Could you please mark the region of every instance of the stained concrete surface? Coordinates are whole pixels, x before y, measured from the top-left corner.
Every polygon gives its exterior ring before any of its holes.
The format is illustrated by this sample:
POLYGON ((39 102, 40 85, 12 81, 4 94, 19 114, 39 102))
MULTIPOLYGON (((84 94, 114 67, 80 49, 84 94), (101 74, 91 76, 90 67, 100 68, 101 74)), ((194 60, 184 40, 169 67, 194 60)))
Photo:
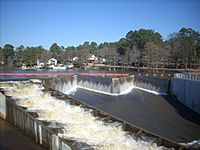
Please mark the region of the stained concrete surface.
POLYGON ((28 137, 20 130, 8 122, 0 118, 0 150, 44 150, 46 149, 37 143, 32 139, 28 137))
POLYGON ((179 143, 185 142, 189 142, 191 141, 200 139, 200 115, 191 110, 183 105, 174 98, 169 96, 164 96, 156 95, 136 89, 133 89, 132 92, 126 95, 114 96, 106 95, 89 91, 84 90, 79 88, 76 93, 72 96, 78 99, 104 111, 116 117, 126 121, 132 124, 150 131, 164 137, 179 143))

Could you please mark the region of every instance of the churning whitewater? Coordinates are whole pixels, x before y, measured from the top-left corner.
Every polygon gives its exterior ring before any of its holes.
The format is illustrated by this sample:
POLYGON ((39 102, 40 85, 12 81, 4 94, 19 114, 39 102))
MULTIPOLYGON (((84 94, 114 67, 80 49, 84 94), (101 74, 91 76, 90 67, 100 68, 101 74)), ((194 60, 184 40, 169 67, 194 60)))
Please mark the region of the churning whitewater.
POLYGON ((161 149, 164 147, 159 147, 151 141, 146 141, 135 137, 131 134, 123 130, 121 124, 117 122, 113 123, 107 123, 103 121, 103 118, 95 117, 92 113, 93 110, 84 108, 80 106, 75 106, 70 104, 68 100, 59 100, 58 98, 51 96, 49 92, 45 91, 43 86, 40 80, 32 80, 28 81, 2 82, 0 84, 0 88, 4 89, 5 95, 10 96, 14 99, 17 105, 22 106, 27 108, 26 111, 31 112, 35 112, 39 115, 37 119, 49 122, 49 127, 58 127, 61 129, 57 136, 67 139, 72 139, 77 141, 86 143, 95 149, 100 150, 131 150, 135 149, 142 150, 154 150, 161 149))

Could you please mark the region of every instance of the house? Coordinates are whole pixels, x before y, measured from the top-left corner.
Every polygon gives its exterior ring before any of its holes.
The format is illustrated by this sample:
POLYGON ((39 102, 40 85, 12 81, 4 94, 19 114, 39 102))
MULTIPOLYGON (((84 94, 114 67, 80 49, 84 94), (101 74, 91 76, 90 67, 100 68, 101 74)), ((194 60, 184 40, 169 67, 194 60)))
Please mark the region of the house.
POLYGON ((97 61, 99 59, 94 55, 93 55, 87 59, 91 62, 90 63, 97 61))
POLYGON ((49 65, 53 65, 56 66, 58 62, 56 59, 52 58, 50 59, 49 59, 47 64, 49 65))
POLYGON ((95 61, 99 60, 98 59, 95 55, 92 55, 92 56, 88 58, 88 60, 95 61))
POLYGON ((26 69, 26 65, 27 64, 23 63, 21 68, 24 70, 26 69))
POLYGON ((78 57, 74 57, 72 60, 75 62, 78 61, 79 58, 78 57))

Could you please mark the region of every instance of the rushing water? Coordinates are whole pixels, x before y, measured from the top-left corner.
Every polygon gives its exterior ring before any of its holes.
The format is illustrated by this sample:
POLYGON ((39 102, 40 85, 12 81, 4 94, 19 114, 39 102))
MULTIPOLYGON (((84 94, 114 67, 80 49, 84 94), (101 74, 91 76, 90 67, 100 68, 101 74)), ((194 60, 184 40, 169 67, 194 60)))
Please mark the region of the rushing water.
POLYGON ((147 150, 162 149, 162 147, 159 147, 154 143, 137 138, 133 135, 123 130, 121 124, 117 123, 106 123, 100 118, 93 116, 92 111, 78 106, 70 105, 67 99, 64 101, 51 96, 48 92, 43 91, 44 88, 39 80, 33 80, 31 81, 26 81, 4 82, 0 82, 0 88, 3 88, 5 91, 5 95, 10 96, 16 100, 16 104, 27 108, 27 111, 37 112, 39 117, 36 119, 48 121, 50 126, 56 126, 61 128, 61 132, 58 133, 58 137, 59 136, 66 139, 73 139, 77 141, 84 142, 96 149, 109 150, 121 150, 142 149, 147 150))
POLYGON ((78 82, 75 80, 71 81, 73 82, 69 81, 63 82, 61 81, 60 83, 56 84, 56 89, 66 94, 72 94, 77 91, 78 88, 100 93, 109 95, 113 95, 114 96, 126 94, 130 92, 134 87, 132 83, 133 82, 124 82, 123 84, 119 84, 119 92, 114 93, 112 90, 112 84, 108 85, 103 84, 101 83, 97 83, 89 81, 84 81, 82 80, 78 82))
MULTIPOLYGON (((112 78, 104 77, 98 77, 102 80, 97 80, 96 77, 92 77, 88 78, 85 79, 78 76, 71 76, 73 77, 58 78, 52 79, 51 82, 50 86, 55 89, 63 93, 72 95, 79 89, 83 89, 87 90, 104 94, 109 95, 115 96, 127 94, 131 92, 133 88, 139 89, 156 95, 166 95, 166 93, 160 92, 156 90, 152 90, 152 88, 149 88, 149 84, 151 83, 145 84, 147 83, 139 83, 139 85, 143 85, 141 87, 137 86, 138 82, 137 84, 135 83, 133 78, 129 78, 128 80, 125 78, 121 78, 122 80, 118 79, 120 80, 117 79, 117 83, 115 87, 113 84, 112 78), (114 89, 115 91, 112 90, 114 89)), ((153 85, 150 86, 153 87, 153 85)))
MULTIPOLYGON (((78 79, 77 81, 77 76, 73 77, 72 75, 72 77, 58 78, 52 79, 50 82, 49 86, 63 93, 68 94, 72 94, 76 92, 78 88, 79 89, 85 89, 91 91, 114 96, 121 95, 129 93, 133 89, 133 85, 132 81, 129 82, 125 81, 122 83, 119 82, 114 88, 112 81, 112 77, 108 82, 105 83, 103 80, 106 80, 110 78, 102 77, 102 79, 101 77, 102 81, 88 80, 78 79), (117 91, 113 91, 116 89, 118 89, 117 91)), ((90 77, 90 79, 93 79, 93 77, 90 77)))

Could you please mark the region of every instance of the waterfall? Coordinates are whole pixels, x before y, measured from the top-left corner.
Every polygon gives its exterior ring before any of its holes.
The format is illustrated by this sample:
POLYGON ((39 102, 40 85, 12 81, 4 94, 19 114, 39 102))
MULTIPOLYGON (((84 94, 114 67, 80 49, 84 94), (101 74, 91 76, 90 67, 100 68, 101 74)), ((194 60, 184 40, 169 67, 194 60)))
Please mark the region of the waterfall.
POLYGON ((114 96, 127 94, 131 92, 133 88, 141 90, 157 95, 167 95, 168 89, 168 84, 169 80, 168 79, 164 79, 152 77, 140 77, 136 76, 127 78, 121 77, 121 78, 95 77, 80 77, 75 75, 75 76, 70 77, 60 78, 51 79, 49 84, 52 88, 68 95, 73 95, 77 90, 78 89, 84 89, 86 90, 100 93, 114 96))
POLYGON ((134 80, 133 82, 134 88, 138 89, 151 93, 158 95, 167 95, 168 91, 169 81, 169 79, 165 78, 152 77, 142 76, 133 76, 134 80))
POLYGON ((104 94, 113 94, 112 92, 112 88, 111 86, 113 85, 106 85, 101 83, 97 83, 89 81, 84 81, 82 80, 78 82, 77 87, 78 88, 85 89, 91 91, 98 92, 104 94))
POLYGON ((97 81, 89 79, 78 79, 77 81, 77 76, 73 76, 75 77, 60 78, 52 79, 50 84, 49 82, 49 85, 53 88, 54 88, 59 91, 66 94, 72 94, 78 90, 76 89, 83 89, 91 91, 115 96, 130 93, 133 88, 133 84, 132 80, 128 81, 124 79, 123 82, 118 79, 120 78, 115 78, 108 80, 104 77, 102 77, 102 81, 102 82, 97 81), (106 82, 104 81, 103 80, 106 79, 106 82))

